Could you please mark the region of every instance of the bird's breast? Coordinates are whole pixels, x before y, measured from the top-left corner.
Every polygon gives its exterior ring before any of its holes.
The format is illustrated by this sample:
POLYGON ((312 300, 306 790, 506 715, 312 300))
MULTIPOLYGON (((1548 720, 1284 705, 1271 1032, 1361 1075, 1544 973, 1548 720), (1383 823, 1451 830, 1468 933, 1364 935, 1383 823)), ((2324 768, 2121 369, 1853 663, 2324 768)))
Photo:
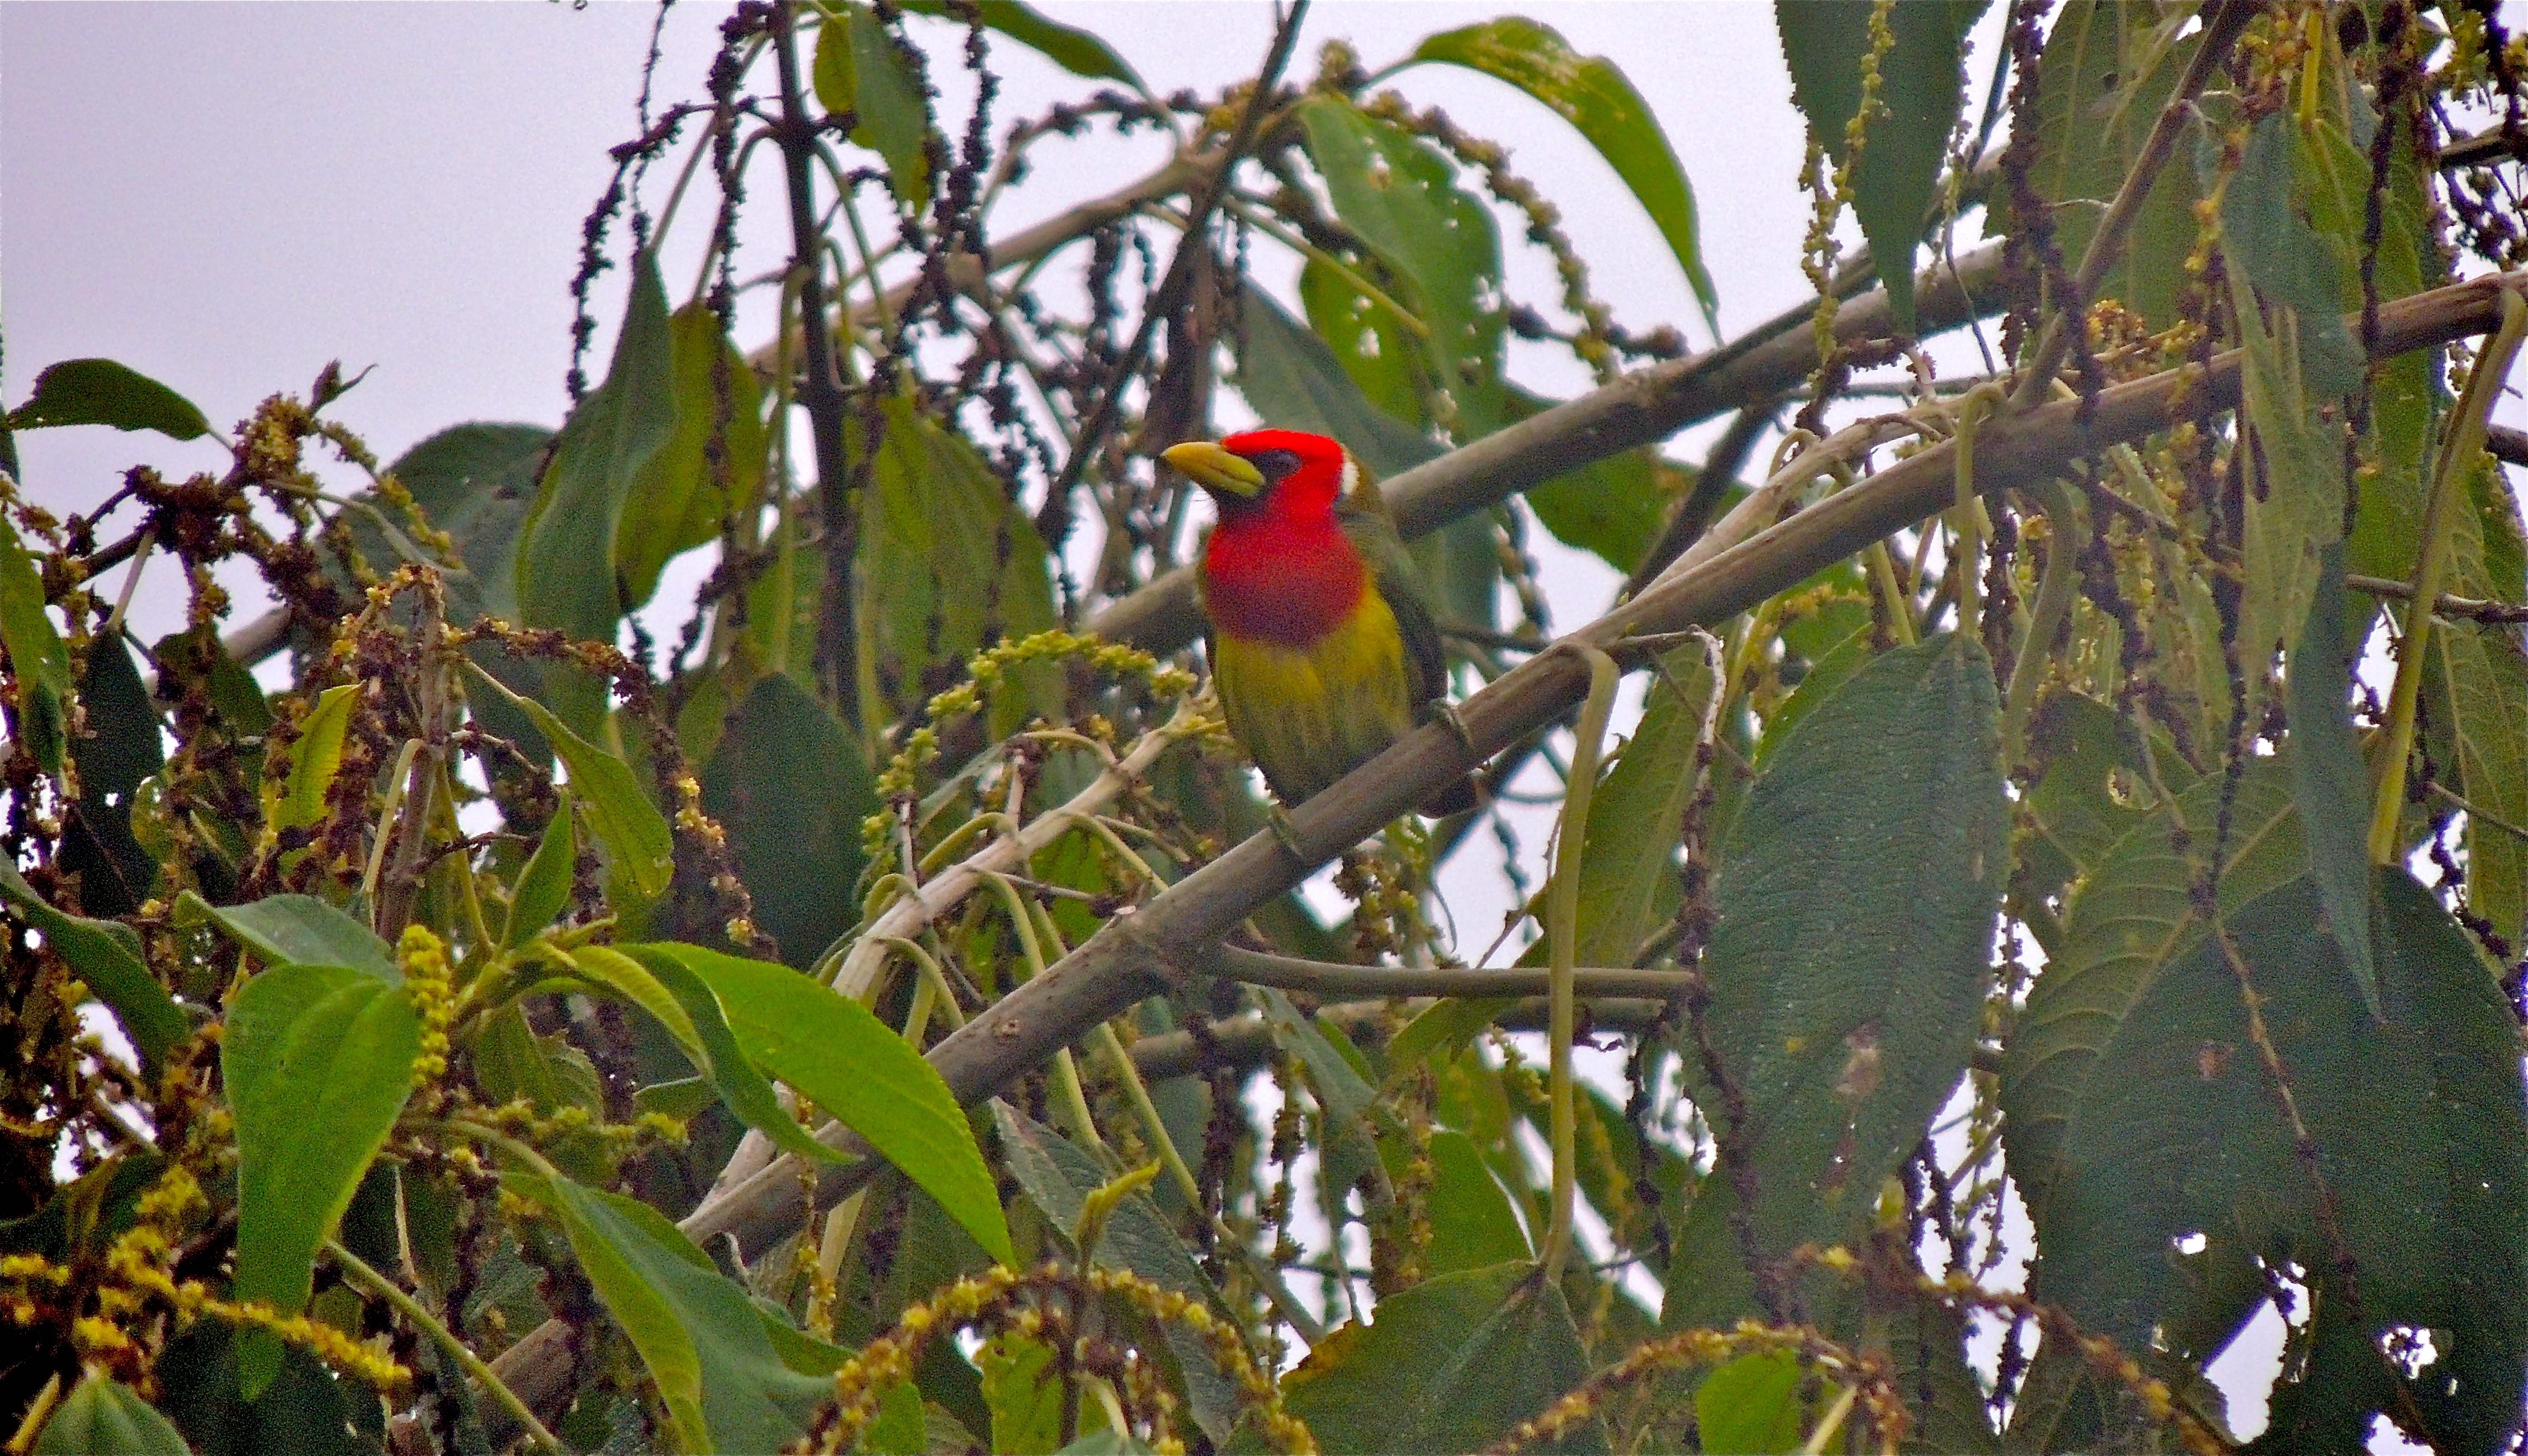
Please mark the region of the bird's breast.
POLYGON ((1222 525, 1207 542, 1198 574, 1204 610, 1220 633, 1290 648, 1306 648, 1339 629, 1371 594, 1365 567, 1357 551, 1329 517, 1322 527, 1274 524, 1260 529, 1222 525))

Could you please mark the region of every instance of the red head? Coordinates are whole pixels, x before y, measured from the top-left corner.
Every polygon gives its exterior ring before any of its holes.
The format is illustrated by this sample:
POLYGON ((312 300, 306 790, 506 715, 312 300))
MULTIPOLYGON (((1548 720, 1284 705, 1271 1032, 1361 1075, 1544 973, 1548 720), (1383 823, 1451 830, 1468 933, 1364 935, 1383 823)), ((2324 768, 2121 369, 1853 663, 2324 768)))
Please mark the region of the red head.
POLYGON ((1170 447, 1162 457, 1211 494, 1222 518, 1206 545, 1200 570, 1206 611, 1224 633, 1298 646, 1313 643, 1347 617, 1367 585, 1366 567, 1335 517, 1335 504, 1358 481, 1358 468, 1338 441, 1291 430, 1264 429, 1235 434, 1216 443, 1195 441, 1170 447))
POLYGON ((1330 519, 1334 504, 1357 483, 1358 469, 1340 442, 1327 437, 1298 431, 1266 428, 1233 434, 1216 443, 1192 442, 1171 447, 1162 457, 1212 494, 1225 522, 1263 516, 1289 522, 1330 519))

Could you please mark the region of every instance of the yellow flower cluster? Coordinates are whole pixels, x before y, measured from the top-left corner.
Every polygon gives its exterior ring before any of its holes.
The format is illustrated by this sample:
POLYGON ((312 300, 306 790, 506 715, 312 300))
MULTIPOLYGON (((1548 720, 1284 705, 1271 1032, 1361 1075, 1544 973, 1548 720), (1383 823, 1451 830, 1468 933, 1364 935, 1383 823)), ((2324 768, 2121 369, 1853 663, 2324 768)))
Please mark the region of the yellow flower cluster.
POLYGON ((421 1043, 411 1070, 411 1086, 417 1091, 427 1093, 435 1089, 448 1070, 448 1028, 454 1018, 456 1000, 444 943, 423 925, 415 924, 405 927, 397 947, 397 963, 421 1025, 421 1043))

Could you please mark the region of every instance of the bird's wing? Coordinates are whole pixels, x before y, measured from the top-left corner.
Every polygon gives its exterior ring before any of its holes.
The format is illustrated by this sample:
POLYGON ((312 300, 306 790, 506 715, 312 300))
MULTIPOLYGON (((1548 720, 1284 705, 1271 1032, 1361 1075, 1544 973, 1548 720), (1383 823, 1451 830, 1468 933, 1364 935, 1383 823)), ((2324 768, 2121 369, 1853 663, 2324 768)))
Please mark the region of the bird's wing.
POLYGON ((1442 638, 1430 608, 1428 591, 1416 562, 1384 513, 1362 509, 1346 501, 1337 507, 1343 530, 1371 570, 1373 583, 1395 615, 1405 651, 1410 700, 1418 718, 1428 704, 1445 697, 1448 687, 1442 638))

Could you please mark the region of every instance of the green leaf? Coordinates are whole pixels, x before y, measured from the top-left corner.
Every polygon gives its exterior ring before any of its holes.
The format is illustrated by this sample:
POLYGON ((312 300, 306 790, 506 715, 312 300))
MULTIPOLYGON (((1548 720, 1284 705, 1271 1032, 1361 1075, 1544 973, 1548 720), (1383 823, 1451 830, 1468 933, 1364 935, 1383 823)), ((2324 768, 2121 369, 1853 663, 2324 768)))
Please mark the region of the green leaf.
POLYGON ((830 113, 852 117, 851 141, 877 152, 887 164, 897 197, 917 213, 928 207, 930 180, 929 115, 923 82, 896 39, 869 7, 853 0, 842 0, 837 14, 819 25, 811 79, 819 104, 830 113))
MULTIPOLYGON (((1665 526, 1672 493, 1661 477, 1676 479, 1682 474, 1664 465, 1653 448, 1644 447, 1607 456, 1528 489, 1524 497, 1540 522, 1562 544, 1595 553, 1617 571, 1629 573, 1644 559, 1665 526)), ((1549 408, 1554 403, 1512 387, 1504 388, 1505 423, 1517 423, 1549 408)))
POLYGON ((1459 1130, 1434 1130, 1428 1144, 1434 1172, 1428 1195, 1432 1234, 1421 1255, 1426 1269, 1435 1275, 1528 1259, 1532 1252, 1507 1194, 1501 1187, 1472 1138, 1459 1130))
POLYGON ((293 894, 276 895, 248 904, 226 907, 211 906, 186 892, 184 903, 196 907, 232 938, 253 952, 269 965, 299 964, 342 966, 357 970, 392 985, 402 982, 392 948, 356 919, 333 905, 309 896, 293 894))
POLYGON ((513 889, 501 943, 503 949, 516 949, 553 924, 567 908, 573 886, 576 838, 572 796, 565 790, 531 858, 521 869, 513 889))
MULTIPOLYGON (((230 1004, 221 1053, 222 1071, 237 1128, 238 1221, 234 1294, 240 1300, 263 1300, 291 1315, 305 1308, 311 1286, 313 1256, 340 1219, 408 1098, 423 1032, 411 1000, 398 987, 348 966, 290 964, 265 970, 248 980, 230 1004)), ((280 1347, 267 1337, 250 1342, 243 1357, 250 1400, 278 1372, 280 1347)))
POLYGON ((1391 123, 1367 116, 1342 97, 1317 93, 1298 103, 1296 114, 1310 160, 1325 181, 1337 215, 1407 287, 1406 306, 1414 308, 1429 334, 1422 343, 1435 378, 1465 406, 1487 398, 1500 383, 1502 318, 1487 301, 1499 290, 1501 271, 1498 231, 1489 209, 1455 185, 1455 168, 1446 157, 1391 123))
MULTIPOLYGON (((1067 1232, 1079 1226, 1087 1196, 1107 1183, 1112 1173, 1090 1154, 997 1099, 990 1105, 1006 1165, 1023 1191, 1055 1229, 1067 1232)), ((1219 1317, 1232 1318, 1225 1301, 1146 1191, 1134 1190, 1115 1206, 1090 1261, 1099 1266, 1124 1269, 1201 1303, 1219 1317)), ((1225 1440, 1238 1416, 1238 1392, 1215 1367, 1203 1340, 1179 1324, 1166 1326, 1165 1338, 1177 1357, 1197 1422, 1216 1442, 1225 1440)))
MULTIPOLYGON (((1372 1325, 1347 1324, 1317 1344, 1282 1383, 1287 1404, 1313 1431, 1321 1449, 1338 1456, 1366 1452, 1459 1452, 1485 1449, 1584 1380, 1589 1365, 1560 1290, 1542 1281, 1531 1264, 1516 1263, 1441 1275, 1379 1300, 1372 1325)), ((1521 1449, 1604 1452, 1606 1435, 1596 1420, 1574 1424, 1557 1442, 1521 1449)))
MULTIPOLYGON (((2043 1206, 2065 1170, 2064 1128, 2099 1084, 2119 1074, 2102 1057, 2166 964, 2198 944, 2206 931, 2189 899, 2201 858, 2208 856, 2223 784, 2216 774, 2140 820, 2086 875, 2064 911, 2063 949, 2036 978, 2005 1053, 2000 1089, 2010 1169, 2031 1210, 2043 1206)), ((2299 825, 2291 808, 2288 765, 2268 758, 2252 762, 2238 786, 2217 892, 2224 907, 2235 907, 2300 872, 2306 860, 2299 825)))
POLYGON ((1781 1453, 1799 1450, 1805 1410, 1799 1389, 1807 1374, 1793 1356, 1775 1353, 1746 1355, 1714 1369, 1696 1389, 1694 1403, 1702 1449, 1713 1452, 1748 1453, 1781 1453))
POLYGON ((306 1352, 293 1347, 282 1348, 278 1377, 251 1402, 240 1395, 242 1366, 263 1337, 259 1331, 237 1329, 214 1321, 202 1321, 171 1339, 156 1367, 160 1407, 201 1456, 260 1456, 281 1451, 295 1456, 378 1456, 380 1420, 375 1394, 357 1381, 342 1379, 306 1352))
POLYGON ((2371 877, 2366 841, 2370 795, 2368 776, 2347 707, 2352 656, 2344 637, 2343 544, 2339 541, 2326 547, 2304 634, 2290 655, 2286 688, 2293 804, 2303 830, 2310 873, 2319 890, 2326 922, 2372 1017, 2382 1014, 2369 931, 2371 877))
MULTIPOLYGON (((1853 183, 1854 208, 1900 332, 1914 332, 1914 256, 1924 233, 1946 148, 1964 99, 1962 45, 1986 0, 1933 0, 1893 6, 1887 18, 1894 42, 1879 64, 1878 110, 1868 122, 1853 183)), ((1864 66, 1872 49, 1870 31, 1877 7, 1837 0, 1775 0, 1776 21, 1796 98, 1814 137, 1838 166, 1850 163, 1847 128, 1862 105, 1864 66)))
MULTIPOLYGON (((983 26, 1042 54, 1073 75, 1095 79, 1111 79, 1138 91, 1144 89, 1143 82, 1123 58, 1094 33, 1052 21, 1020 0, 979 0, 976 10, 983 26)), ((898 8, 913 14, 954 17, 945 0, 902 0, 898 8)))
MULTIPOLYGON (((475 422, 448 428, 414 445, 389 467, 433 527, 450 535, 462 572, 448 575, 448 616, 452 625, 467 625, 486 615, 517 620, 517 538, 538 494, 539 467, 555 435, 551 429, 531 424, 475 422)), ((364 521, 355 514, 350 521, 355 538, 363 534, 364 521)))
MULTIPOLYGON (((592 1062, 563 1036, 536 1036, 515 1004, 488 1015, 471 1051, 476 1072, 489 1098, 497 1104, 523 1097, 548 1117, 569 1106, 603 1116, 601 1081, 592 1062)), ((697 1077, 694 1084, 702 1089, 701 1104, 711 1100, 708 1085, 697 1077)))
MULTIPOLYGON (((1011 1331, 994 1335, 975 1353, 974 1362, 981 1374, 984 1396, 991 1412, 991 1450, 1004 1456, 1049 1456, 1060 1444, 1067 1390, 1062 1372, 1054 1366, 1054 1351, 1041 1341, 1011 1331)), ((1083 1427, 1097 1406, 1094 1401, 1081 1401, 1077 1413, 1083 1427)))
POLYGON ((191 1035, 190 1019, 146 965, 136 934, 121 923, 74 916, 59 910, 38 895, 14 865, 0 859, 0 898, 16 908, 20 918, 44 937, 91 991, 115 1012, 147 1072, 156 1073, 168 1053, 191 1035))
MULTIPOLYGON (((2485 815, 2528 828, 2528 652, 2519 630, 2453 621, 2432 635, 2431 642, 2443 669, 2447 716, 2454 741, 2461 793, 2485 813, 2469 815, 2465 838, 2468 908, 2516 949, 2528 938, 2528 843, 2485 815)), ((2469 498, 2449 526, 2449 593, 2516 603, 2528 601, 2528 549, 2516 505, 2502 469, 2488 464, 2471 473, 2469 498)))
POLYGON ((58 773, 62 765, 73 686, 67 650, 45 607, 45 596, 38 568, 11 521, 0 514, 0 649, 5 650, 16 691, 20 730, 38 764, 46 773, 58 773))
POLYGON ((786 967, 685 945, 657 943, 626 948, 628 954, 662 974, 671 964, 711 988, 745 1055, 859 1134, 933 1198, 992 1256, 1008 1265, 1016 1262, 995 1187, 962 1111, 930 1063, 855 1000, 837 996, 809 977, 786 967))
POLYGON ((1295 322, 1263 290, 1250 286, 1242 289, 1238 389, 1261 417, 1277 426, 1323 434, 1342 440, 1373 476, 1384 479, 1440 456, 1445 446, 1372 402, 1347 373, 1329 345, 1295 322))
MULTIPOLYGON (((2431 895, 2398 871, 2385 872, 2373 930, 2385 1022, 2373 1022, 2343 987, 2346 973, 2310 880, 2295 878, 2228 916, 2227 937, 2258 997, 2273 1051, 2287 1072, 2357 1280, 2359 1323, 2339 1337, 2360 1354, 2321 1349, 2288 1407, 2294 1427, 2359 1430, 2393 1394, 2370 1341, 2396 1326, 2431 1327, 2435 1354, 2408 1389, 2439 1449, 2494 1451, 2517 1421, 2528 1366, 2528 1122, 2513 1019, 2493 968, 2431 895)), ((2062 1173, 2031 1210, 2041 1254, 2030 1290, 2090 1327, 2139 1347, 2183 1306, 2186 1293, 2172 1245, 2198 1234, 2212 1250, 2292 1261, 2308 1271, 2320 1316, 2347 1314, 2354 1292, 2342 1286, 2335 1244, 2248 1024, 2238 972, 2221 943, 2205 937, 2164 966, 2102 1043, 2103 1075, 2064 1118, 2062 1173)))
MULTIPOLYGON (((2324 122, 2304 130, 2292 117, 2278 114, 2259 121, 2249 134, 2239 168, 2222 189, 2221 214, 2225 257, 2271 305, 2289 309, 2297 319, 2296 351, 2306 368, 2305 391, 2321 399, 2340 395, 2360 379, 2363 355, 2343 320, 2348 282, 2337 245, 2318 229, 2314 214, 2319 194, 2350 187, 2356 197, 2366 191, 2371 172, 2366 160, 2324 122)), ((2203 150, 2206 160, 2219 149, 2206 137, 2203 150)))
POLYGON ((877 806, 863 747, 806 688, 784 672, 764 675, 728 714, 701 779, 702 806, 725 830, 740 874, 753 896, 756 917, 794 964, 806 965, 860 919, 856 888, 865 863, 861 821, 877 806))
POLYGON ((282 781, 265 780, 262 793, 266 822, 274 831, 314 826, 324 820, 331 784, 342 762, 344 737, 360 684, 348 683, 323 690, 316 702, 299 721, 299 737, 290 747, 289 771, 282 781))
MULTIPOLYGON (((962 663, 977 648, 1004 637, 1018 638, 1057 626, 1044 546, 1027 513, 1015 506, 1004 483, 973 445, 929 417, 910 397, 896 396, 883 406, 884 437, 877 450, 862 525, 863 608, 882 665, 900 679, 894 701, 905 710, 920 705, 937 683, 923 674, 962 663)), ((1062 700, 1059 672, 1040 663, 1011 673, 992 708, 990 732, 1000 736, 1025 725, 1030 712, 1057 712, 1062 700)), ((855 450, 864 439, 857 414, 849 434, 855 450)))
POLYGON ((199 408, 163 384, 112 360, 85 357, 54 364, 39 373, 31 398, 7 416, 8 429, 19 430, 80 425, 107 425, 123 431, 153 431, 183 442, 210 434, 210 425, 199 408))
POLYGON ((32 1447, 35 1456, 189 1456, 189 1449, 175 1426, 130 1387, 91 1369, 48 1419, 32 1447))
MULTIPOLYGON (((1326 262, 1311 257, 1301 268, 1299 293, 1306 325, 1378 412, 1421 431, 1429 422, 1425 401, 1427 379, 1402 316, 1385 302, 1373 300, 1351 279, 1326 262)), ((1243 291, 1264 296, 1249 284, 1243 291)))
POLYGON ((511 1188, 553 1210, 585 1274, 650 1372, 668 1414, 668 1434, 679 1451, 771 1451, 803 1434, 807 1413, 831 1393, 831 1381, 794 1372, 781 1359, 757 1305, 660 1214, 636 1200, 570 1182, 512 1172, 503 1175, 511 1188))
MULTIPOLYGON (((733 1113, 788 1151, 816 1161, 834 1162, 841 1156, 817 1140, 784 1110, 748 1051, 742 1047, 714 986, 673 954, 652 954, 633 962, 664 987, 684 1010, 696 1040, 688 1050, 733 1113)), ((618 962, 633 961, 633 957, 607 951, 606 956, 618 962)), ((617 978, 630 979, 629 967, 617 965, 617 978)), ((595 948, 579 952, 573 959, 582 962, 595 948)))
POLYGON ((546 706, 532 700, 512 696, 507 700, 522 711, 548 739, 565 766, 573 799, 586 812, 591 827, 614 868, 643 900, 654 900, 666 890, 673 873, 673 837, 665 818, 641 791, 624 759, 587 741, 546 706))
POLYGON ((92 638, 79 694, 90 735, 73 748, 80 791, 75 812, 67 816, 58 863, 63 870, 79 874, 81 908, 99 915, 130 914, 151 896, 160 872, 157 858, 141 846, 131 827, 133 804, 142 784, 165 765, 160 719, 120 634, 92 638))
MULTIPOLYGON (((1761 1243, 1775 1257, 1804 1242, 1832 1242, 1870 1218, 1883 1181, 1913 1150, 1965 1070, 1988 986, 1995 914, 2008 862, 2008 809, 1998 765, 1997 701, 1988 662, 1973 640, 1946 635, 1876 656, 1776 743, 1726 836, 1712 889, 1716 920, 1704 964, 1712 988, 1711 1032, 1744 1103, 1743 1151, 1758 1171, 1758 1205, 1751 1213, 1761 1243)), ((1723 1271, 1737 1268, 1736 1241, 1714 1226, 1726 1218, 1714 1177, 1690 1212, 1679 1249, 1722 1249, 1723 1269, 1672 1268, 1663 1322, 1670 1326, 1731 1323, 1739 1313, 1723 1271)))
MULTIPOLYGON (((2107 207, 2132 170, 2160 113, 2200 40, 2199 33, 2171 39, 2179 24, 2154 9, 2107 0, 2070 0, 2050 27, 2037 74, 2038 156, 2028 180, 2048 209, 2054 237, 2068 268, 2078 268, 2107 207)), ((2182 267, 2196 238, 2194 181, 2184 167, 2163 166, 2136 213, 2121 255, 2100 283, 2100 296, 2115 298, 2158 330, 2176 321, 2189 277, 2182 267)))
MULTIPOLYGON (((574 638, 613 643, 626 604, 614 571, 626 503, 650 464, 675 434, 677 416, 667 309, 655 255, 646 248, 635 255, 626 312, 606 381, 575 407, 560 433, 518 535, 513 577, 520 620, 528 626, 559 629, 574 638)), ((566 710, 576 729, 592 730, 603 707, 603 695, 583 674, 574 674, 566 710)))
POLYGON ((1580 132, 1606 160, 1659 229, 1716 336, 1716 290, 1700 257, 1696 204, 1690 184, 1673 147, 1649 107, 1611 59, 1577 55, 1557 31, 1536 21, 1510 15, 1426 37, 1410 59, 1458 65, 1503 80, 1541 102, 1580 132))
POLYGON ((665 561, 686 549, 716 539, 727 501, 756 501, 766 449, 762 393, 756 375, 722 331, 716 313, 700 300, 676 309, 667 322, 675 426, 666 443, 633 479, 614 543, 614 566, 626 609, 650 600, 665 561), (715 428, 722 464, 711 464, 715 428))
POLYGON ((2298 641, 2316 587, 2323 552, 2342 537, 2345 500, 2343 433, 2312 398, 2317 383, 2314 365, 2303 361, 2301 334, 2316 316, 2275 305, 2270 330, 2243 286, 2233 284, 2244 357, 2242 416, 2253 443, 2244 497, 2242 592, 2236 649, 2245 674, 2245 720, 2254 723, 2270 657, 2280 647, 2298 641))

